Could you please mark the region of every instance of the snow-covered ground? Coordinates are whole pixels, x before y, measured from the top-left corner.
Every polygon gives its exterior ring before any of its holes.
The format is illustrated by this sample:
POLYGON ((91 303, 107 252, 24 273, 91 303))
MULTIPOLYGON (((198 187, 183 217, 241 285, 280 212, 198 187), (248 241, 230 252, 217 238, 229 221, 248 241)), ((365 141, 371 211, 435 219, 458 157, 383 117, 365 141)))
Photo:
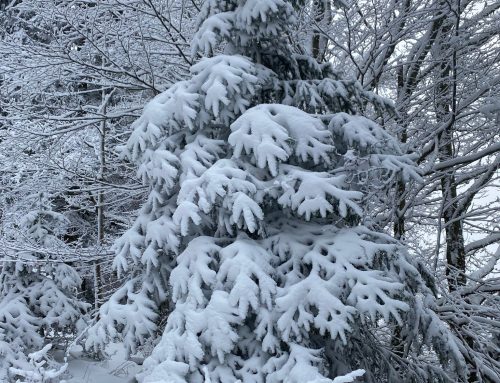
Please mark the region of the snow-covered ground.
POLYGON ((96 361, 91 359, 79 358, 70 358, 68 361, 68 367, 64 377, 65 383, 130 383, 135 382, 135 374, 139 372, 140 368, 137 364, 126 359, 125 350, 120 344, 112 344, 107 348, 107 352, 111 355, 110 359, 103 361, 96 361))

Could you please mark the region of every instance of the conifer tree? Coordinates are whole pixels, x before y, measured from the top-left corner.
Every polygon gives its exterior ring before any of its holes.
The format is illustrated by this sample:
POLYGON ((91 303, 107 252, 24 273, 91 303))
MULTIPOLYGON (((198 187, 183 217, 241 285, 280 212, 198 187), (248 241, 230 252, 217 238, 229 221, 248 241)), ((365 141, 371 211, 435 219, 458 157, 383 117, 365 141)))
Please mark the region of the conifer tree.
POLYGON ((89 305, 78 300, 76 293, 81 283, 78 273, 57 256, 57 252, 65 245, 59 238, 63 233, 68 220, 61 214, 53 211, 49 200, 44 193, 39 193, 33 210, 24 215, 19 225, 19 234, 26 243, 25 250, 10 254, 12 251, 6 252, 13 260, 4 259, 0 273, 0 364, 3 356, 5 365, 22 369, 27 368, 23 355, 41 349, 49 336, 54 337, 75 332, 78 324, 89 305))
POLYGON ((98 322, 90 329, 86 343, 88 349, 102 350, 107 342, 120 338, 132 353, 148 337, 164 331, 138 379, 143 382, 291 382, 349 382, 364 373, 365 382, 461 380, 465 375, 465 365, 457 342, 433 312, 433 298, 430 281, 422 266, 415 264, 400 245, 388 235, 378 232, 369 211, 373 190, 382 191, 399 179, 419 178, 410 158, 402 154, 399 143, 375 122, 362 115, 368 111, 391 107, 390 102, 363 90, 357 82, 343 79, 327 64, 319 64, 290 38, 300 1, 268 0, 212 0, 204 2, 198 31, 193 42, 193 52, 205 56, 191 67, 192 78, 178 83, 153 99, 133 126, 133 132, 122 154, 138 165, 138 174, 150 188, 149 197, 133 227, 116 243, 115 268, 132 276, 101 309, 98 322), (410 359, 406 346, 426 351, 427 355, 439 355, 442 367, 423 358, 410 359), (391 338, 405 343, 403 353, 389 351, 391 338), (157 325, 168 314, 165 330, 157 325))
MULTIPOLYGON (((5 333, 4 329, 0 327, 0 381, 8 381, 8 376, 9 366, 13 364, 16 359, 13 354, 12 346, 7 342, 6 343, 5 333)), ((1 304, 0 307, 1 309, 1 304)))

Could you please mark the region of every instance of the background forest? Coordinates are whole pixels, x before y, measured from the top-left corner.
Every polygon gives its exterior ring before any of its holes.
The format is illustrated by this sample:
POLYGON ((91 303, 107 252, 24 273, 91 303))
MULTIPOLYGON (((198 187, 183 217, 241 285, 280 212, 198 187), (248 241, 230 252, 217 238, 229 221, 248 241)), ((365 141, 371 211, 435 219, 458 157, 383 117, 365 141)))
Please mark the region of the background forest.
POLYGON ((205 382, 229 383, 278 382, 500 382, 500 2, 492 0, 293 0, 0 0, 0 382, 71 382, 66 358, 109 359, 109 344, 119 344, 140 367, 137 380, 144 383, 205 382))

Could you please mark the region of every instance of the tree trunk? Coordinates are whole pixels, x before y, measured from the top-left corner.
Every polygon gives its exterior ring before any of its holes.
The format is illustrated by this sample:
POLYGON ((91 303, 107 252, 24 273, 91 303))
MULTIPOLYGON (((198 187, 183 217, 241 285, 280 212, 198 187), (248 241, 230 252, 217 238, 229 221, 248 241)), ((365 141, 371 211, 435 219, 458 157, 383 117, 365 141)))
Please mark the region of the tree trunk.
MULTIPOLYGON (((460 0, 458 0, 454 14, 449 17, 443 25, 442 34, 437 48, 438 54, 437 59, 441 61, 438 75, 435 97, 436 101, 435 108, 437 122, 446 127, 438 136, 438 156, 440 163, 457 157, 454 146, 454 134, 456 126, 457 86, 457 53, 455 48, 450 58, 451 45, 449 39, 452 32, 457 41, 458 34, 460 7, 460 0)), ((466 257, 463 230, 463 221, 462 217, 464 212, 459 206, 455 169, 451 166, 441 177, 442 207, 442 217, 438 218, 444 220, 446 239, 446 274, 449 292, 454 292, 467 284, 466 274, 466 257)), ((470 383, 477 382, 476 363, 465 355, 472 368, 467 379, 470 383)), ((465 333, 463 338, 470 348, 474 350, 474 339, 465 333)), ((459 328, 459 333, 464 333, 459 328)))
MULTIPOLYGON (((317 30, 313 33, 312 42, 312 56, 319 62, 325 62, 325 54, 328 42, 327 43, 327 39, 321 31, 317 30)), ((314 0, 313 6, 315 22, 319 25, 323 24, 327 22, 331 21, 331 6, 329 0, 314 0)))
MULTIPOLYGON (((398 181, 396 192, 396 197, 397 205, 395 210, 396 212, 394 219, 394 235, 396 239, 400 240, 404 238, 405 232, 405 198, 406 184, 401 177, 398 181)), ((405 91, 404 82, 404 78, 403 67, 401 66, 397 76, 398 96, 398 104, 403 109, 399 111, 400 117, 398 121, 402 129, 399 138, 401 143, 405 144, 408 138, 407 127, 406 109, 405 105, 410 96, 405 91)))
MULTIPOLYGON (((104 236, 105 232, 104 227, 104 193, 101 185, 99 188, 97 200, 97 243, 98 247, 102 247, 104 242, 104 236)), ((100 146, 99 150, 100 164, 98 178, 101 183, 104 179, 105 169, 106 164, 105 159, 106 117, 101 122, 99 131, 100 139, 100 146)), ((95 295, 95 310, 99 308, 99 302, 102 297, 102 272, 100 263, 100 259, 95 262, 95 277, 94 281, 95 295)), ((104 90, 102 96, 102 112, 104 116, 106 112, 107 99, 104 90)))
MULTIPOLYGON (((456 110, 456 52, 449 59, 450 47, 447 39, 453 31, 453 19, 449 18, 444 24, 442 30, 442 38, 438 48, 438 58, 441 62, 437 82, 435 98, 436 99, 435 110, 437 122, 444 125, 445 129, 438 135, 439 159, 442 162, 456 157, 453 143, 454 137, 456 110)), ((458 211, 457 188, 454 169, 450 168, 441 176, 441 188, 443 201, 442 218, 444 220, 446 236, 446 275, 450 292, 454 291, 466 284, 465 271, 466 267, 465 254, 465 248, 463 232, 462 212, 458 211)))

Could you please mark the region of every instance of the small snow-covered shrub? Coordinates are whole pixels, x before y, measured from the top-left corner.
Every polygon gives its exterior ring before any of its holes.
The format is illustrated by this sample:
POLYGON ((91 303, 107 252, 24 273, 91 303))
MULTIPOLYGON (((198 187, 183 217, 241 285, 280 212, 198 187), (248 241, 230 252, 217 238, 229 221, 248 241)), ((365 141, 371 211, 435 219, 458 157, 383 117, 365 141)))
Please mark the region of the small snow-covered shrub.
POLYGON ((41 349, 41 350, 28 354, 28 361, 23 368, 21 367, 10 367, 9 369, 10 375, 16 379, 16 383, 46 383, 57 382, 59 377, 66 371, 67 365, 57 366, 52 362, 48 356, 48 353, 52 347, 52 344, 48 344, 41 349))

